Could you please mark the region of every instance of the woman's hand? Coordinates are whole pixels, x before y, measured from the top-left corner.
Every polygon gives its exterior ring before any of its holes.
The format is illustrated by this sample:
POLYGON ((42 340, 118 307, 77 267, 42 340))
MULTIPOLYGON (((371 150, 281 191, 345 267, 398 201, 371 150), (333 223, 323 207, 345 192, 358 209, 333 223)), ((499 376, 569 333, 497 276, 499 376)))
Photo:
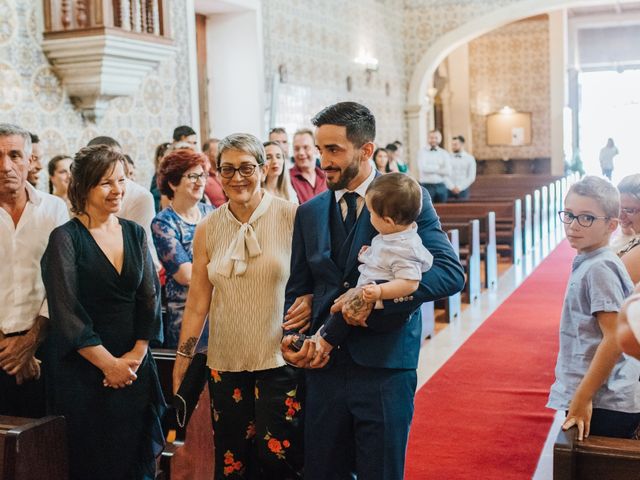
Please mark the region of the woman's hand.
POLYGON ((121 357, 123 358, 114 358, 113 360, 103 371, 104 376, 103 385, 107 387, 118 389, 131 385, 137 378, 136 371, 140 364, 140 361, 133 359, 121 357))
POLYGON ((183 380, 192 358, 185 357, 180 355, 176 355, 173 372, 173 394, 176 394, 183 380))
POLYGON ((284 330, 298 330, 299 333, 305 333, 310 327, 310 323, 312 311, 313 294, 308 294, 298 297, 287 311, 284 318, 285 321, 282 326, 284 330))
POLYGON ((578 430, 578 440, 581 441, 589 436, 590 428, 590 424, 592 413, 592 401, 590 400, 583 402, 574 397, 571 402, 567 416, 562 426, 563 430, 567 430, 573 426, 577 426, 578 430))

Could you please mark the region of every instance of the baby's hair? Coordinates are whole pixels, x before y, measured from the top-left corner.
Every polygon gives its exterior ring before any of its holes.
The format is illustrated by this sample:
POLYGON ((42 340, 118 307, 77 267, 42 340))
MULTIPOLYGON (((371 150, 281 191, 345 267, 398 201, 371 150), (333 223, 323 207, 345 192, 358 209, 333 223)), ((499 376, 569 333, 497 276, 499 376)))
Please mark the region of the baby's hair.
POLYGON ((409 176, 402 173, 389 173, 376 177, 368 187, 366 195, 368 196, 371 207, 376 214, 382 217, 390 217, 397 225, 409 225, 417 219, 421 211, 422 205, 422 189, 416 180, 409 176))

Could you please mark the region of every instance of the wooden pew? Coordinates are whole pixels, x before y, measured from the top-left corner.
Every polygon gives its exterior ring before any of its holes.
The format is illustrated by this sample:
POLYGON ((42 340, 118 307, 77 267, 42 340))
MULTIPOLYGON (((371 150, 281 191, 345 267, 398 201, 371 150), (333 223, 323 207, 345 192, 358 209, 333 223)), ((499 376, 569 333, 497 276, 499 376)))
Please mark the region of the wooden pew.
POLYGON ((0 478, 6 480, 68 480, 68 452, 67 447, 66 424, 64 417, 58 416, 52 416, 36 419, 16 417, 0 416, 0 478))
POLYGON ((464 298, 466 302, 471 303, 477 299, 480 295, 482 286, 480 265, 482 254, 480 243, 480 221, 477 219, 468 220, 463 218, 461 222, 443 223, 443 229, 454 228, 458 230, 459 234, 459 246, 458 253, 462 263, 465 268, 466 278, 464 293, 464 298), (464 250, 464 254, 460 253, 464 250))
MULTIPOLYGON (((497 286, 497 253, 495 212, 488 212, 484 217, 480 218, 480 242, 481 262, 484 263, 484 278, 483 287, 490 288, 497 286)), ((458 229, 458 256, 466 261, 466 257, 469 252, 469 245, 472 240, 472 232, 470 232, 470 221, 475 219, 472 217, 459 212, 454 215, 440 217, 441 222, 445 230, 458 229)))
POLYGON ((172 373, 176 355, 175 350, 167 349, 152 349, 151 351, 157 366, 160 383, 166 400, 169 407, 163 419, 163 429, 166 436, 171 431, 175 432, 175 441, 167 443, 160 457, 158 477, 164 480, 171 480, 171 461, 178 450, 183 444, 185 439, 186 429, 178 426, 176 418, 175 410, 170 404, 173 397, 172 382, 172 373))
POLYGON ((530 235, 530 225, 523 230, 522 202, 520 199, 507 201, 489 202, 437 203, 433 205, 439 217, 452 220, 457 215, 463 218, 484 218, 491 211, 495 213, 496 233, 496 245, 507 245, 511 251, 512 259, 514 264, 519 264, 522 258, 523 250, 523 231, 525 235, 530 235))
MULTIPOLYGON (((448 297, 445 302, 445 310, 446 320, 449 324, 460 318, 461 310, 461 293, 460 292, 448 297)), ((454 252, 460 260, 459 239, 459 229, 452 229, 447 231, 447 234, 452 245, 454 252)))
POLYGON ((640 478, 640 442, 636 440, 591 436, 581 442, 577 440, 577 428, 574 427, 566 431, 560 430, 554 446, 553 465, 553 480, 628 480, 640 478))

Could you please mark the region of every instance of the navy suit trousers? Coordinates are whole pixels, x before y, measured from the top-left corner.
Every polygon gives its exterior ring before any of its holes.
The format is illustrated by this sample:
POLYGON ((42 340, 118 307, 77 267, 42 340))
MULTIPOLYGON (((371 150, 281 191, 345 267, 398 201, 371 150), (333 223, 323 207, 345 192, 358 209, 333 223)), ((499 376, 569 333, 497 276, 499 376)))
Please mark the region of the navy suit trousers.
POLYGON ((416 387, 417 377, 415 369, 397 369, 362 367, 353 361, 344 347, 333 351, 330 365, 322 370, 307 370, 307 415, 305 419, 305 480, 339 480, 356 478, 360 480, 401 480, 403 476, 406 445, 413 413, 413 400, 416 387))

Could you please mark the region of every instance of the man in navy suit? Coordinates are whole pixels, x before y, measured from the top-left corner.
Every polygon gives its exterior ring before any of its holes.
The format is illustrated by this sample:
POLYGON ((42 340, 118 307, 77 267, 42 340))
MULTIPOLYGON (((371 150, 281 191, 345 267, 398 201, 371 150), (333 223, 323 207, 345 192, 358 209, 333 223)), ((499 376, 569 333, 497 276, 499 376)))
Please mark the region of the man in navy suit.
POLYGON ((463 270, 439 222, 427 193, 423 188, 423 209, 417 221, 419 234, 434 258, 432 268, 423 275, 419 289, 410 296, 383 302, 383 308, 375 309, 361 301, 361 291, 354 289, 359 275, 357 257, 362 246, 369 245, 377 233, 372 226, 364 198, 368 186, 377 175, 370 162, 375 146, 375 118, 367 108, 354 102, 343 102, 327 107, 311 120, 316 128, 316 144, 321 156, 321 167, 327 175, 328 190, 299 207, 294 227, 290 278, 286 290, 285 310, 292 306, 297 297, 310 293, 314 295, 310 334, 315 333, 329 318, 330 310, 341 310, 351 330, 346 340, 327 357, 315 354, 315 343, 307 339, 298 353, 289 348, 295 337, 287 334, 282 341, 283 356, 289 363, 308 369, 305 415, 305 480, 351 479, 356 475, 359 480, 390 480, 403 478, 405 453, 411 419, 416 385, 416 370, 421 340, 420 304, 456 293, 464 286, 463 270), (374 320, 376 325, 389 325, 389 329, 367 328, 367 320, 374 320))

